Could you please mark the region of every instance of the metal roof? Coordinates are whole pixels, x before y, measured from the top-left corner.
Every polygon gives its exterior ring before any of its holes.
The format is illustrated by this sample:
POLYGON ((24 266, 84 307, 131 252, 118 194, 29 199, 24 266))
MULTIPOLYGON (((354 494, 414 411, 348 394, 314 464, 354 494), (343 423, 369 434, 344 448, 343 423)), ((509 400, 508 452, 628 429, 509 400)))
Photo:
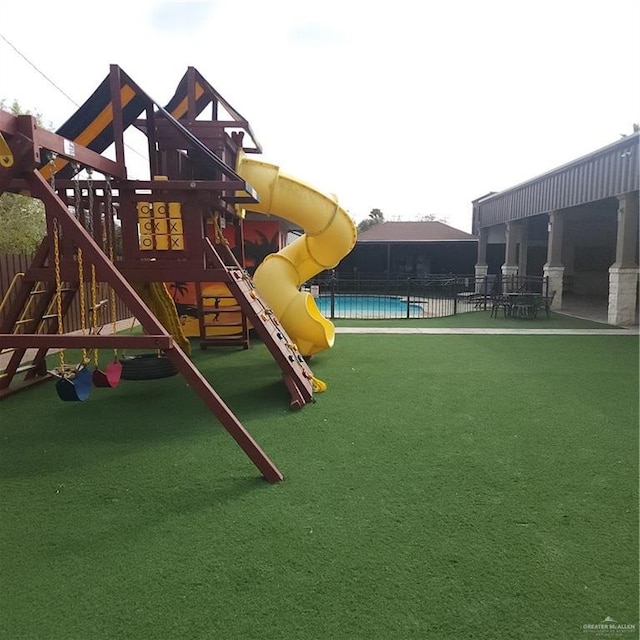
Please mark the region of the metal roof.
POLYGON ((640 132, 636 132, 613 143, 520 184, 495 194, 480 198, 474 202, 474 232, 479 227, 484 227, 580 205, 638 190, 640 186, 640 179, 638 159, 640 148, 640 132))
POLYGON ((384 222, 376 225, 358 235, 357 243, 412 243, 477 241, 477 237, 443 223, 434 221, 419 221, 417 222, 384 222))

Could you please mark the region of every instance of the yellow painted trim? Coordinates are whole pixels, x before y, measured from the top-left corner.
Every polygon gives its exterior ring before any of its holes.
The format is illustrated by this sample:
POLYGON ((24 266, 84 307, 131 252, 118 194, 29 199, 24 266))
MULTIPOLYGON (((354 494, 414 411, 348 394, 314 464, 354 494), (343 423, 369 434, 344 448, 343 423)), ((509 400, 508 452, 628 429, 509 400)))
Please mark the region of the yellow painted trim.
MULTIPOLYGON (((182 118, 188 109, 188 97, 185 97, 174 109, 171 114, 174 118, 178 119, 182 118)), ((204 88, 199 84, 201 83, 196 83, 196 100, 204 94, 204 88)))
MULTIPOLYGON (((113 104, 110 102, 87 127, 73 141, 86 147, 113 121, 113 104)), ((57 158, 53 162, 48 164, 41 169, 41 173, 46 180, 50 179, 52 173, 56 173, 70 162, 63 158, 57 158)), ((122 86, 120 94, 122 107, 125 107, 136 95, 135 91, 130 85, 126 84, 122 86)))

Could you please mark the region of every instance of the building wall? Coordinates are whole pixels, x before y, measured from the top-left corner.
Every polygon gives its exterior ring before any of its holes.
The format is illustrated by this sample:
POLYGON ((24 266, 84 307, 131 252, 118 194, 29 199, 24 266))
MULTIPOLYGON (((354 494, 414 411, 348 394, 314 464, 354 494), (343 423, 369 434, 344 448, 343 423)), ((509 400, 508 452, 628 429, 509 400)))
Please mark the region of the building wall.
POLYGON ((570 209, 564 212, 564 228, 562 252, 562 261, 565 267, 565 276, 566 292, 581 295, 607 295, 609 280, 609 267, 615 262, 617 223, 617 200, 609 199, 570 209))
POLYGON ((409 243, 395 243, 391 244, 365 243, 356 244, 354 250, 340 262, 336 270, 341 277, 415 277, 419 278, 431 275, 454 274, 473 274, 477 253, 477 242, 451 242, 413 244, 409 243))

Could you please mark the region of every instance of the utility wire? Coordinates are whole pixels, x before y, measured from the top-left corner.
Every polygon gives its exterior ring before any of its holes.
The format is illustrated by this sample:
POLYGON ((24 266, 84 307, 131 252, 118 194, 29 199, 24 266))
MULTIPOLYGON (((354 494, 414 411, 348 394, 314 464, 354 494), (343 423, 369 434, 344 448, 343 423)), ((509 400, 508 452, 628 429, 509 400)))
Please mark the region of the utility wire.
POLYGON ((57 90, 69 100, 73 104, 77 107, 81 106, 54 82, 32 62, 14 45, 2 34, 0 32, 0 37, 21 57, 38 73, 57 90))
MULTIPOLYGON (((3 40, 41 76, 74 105, 79 108, 81 106, 33 63, 12 43, 0 32, 0 38, 3 40)), ((125 147, 142 158, 146 160, 146 156, 142 153, 129 145, 130 144, 125 143, 125 147)))

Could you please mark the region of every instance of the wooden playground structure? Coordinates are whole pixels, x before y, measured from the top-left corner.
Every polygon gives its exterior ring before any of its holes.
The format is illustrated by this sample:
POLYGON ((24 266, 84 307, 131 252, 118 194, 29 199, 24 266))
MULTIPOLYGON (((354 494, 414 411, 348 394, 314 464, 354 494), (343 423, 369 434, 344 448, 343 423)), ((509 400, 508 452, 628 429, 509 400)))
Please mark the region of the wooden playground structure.
MULTIPOLYGON (((249 325, 255 329, 280 368, 295 410, 313 401, 318 382, 306 362, 268 305, 263 302, 243 264, 243 256, 231 252, 220 233, 211 237, 210 229, 229 225, 242 235, 242 209, 260 202, 256 190, 235 171, 238 154, 259 154, 262 150, 248 123, 193 67, 189 67, 166 107, 159 105, 117 65, 112 65, 106 78, 86 102, 55 134, 39 126, 32 116, 0 112, 0 192, 27 194, 44 202, 47 233, 25 274, 17 280, 0 326, 0 350, 9 362, 0 373, 0 397, 51 378, 45 359, 50 349, 153 349, 166 356, 269 482, 282 480, 282 474, 190 360, 189 341, 180 336, 178 316, 170 296, 148 297, 148 286, 175 281, 224 283, 233 298, 233 309, 240 312, 240 340, 220 338, 217 343, 248 346, 249 325), (95 289, 97 283, 106 283, 142 325, 143 333, 102 335, 89 327, 82 334, 65 332, 63 317, 77 294, 88 317, 95 312, 97 300, 83 292, 95 289), (131 126, 144 133, 148 143, 150 180, 129 180, 127 174, 124 133, 131 126), (35 350, 35 357, 24 358, 28 350, 35 350), (103 154, 113 148, 114 160, 103 154)), ((79 368, 67 372, 63 362, 56 374, 67 388, 65 400, 81 400, 79 368)), ((200 296, 201 347, 217 344, 206 331, 207 306, 205 296, 200 296)))

